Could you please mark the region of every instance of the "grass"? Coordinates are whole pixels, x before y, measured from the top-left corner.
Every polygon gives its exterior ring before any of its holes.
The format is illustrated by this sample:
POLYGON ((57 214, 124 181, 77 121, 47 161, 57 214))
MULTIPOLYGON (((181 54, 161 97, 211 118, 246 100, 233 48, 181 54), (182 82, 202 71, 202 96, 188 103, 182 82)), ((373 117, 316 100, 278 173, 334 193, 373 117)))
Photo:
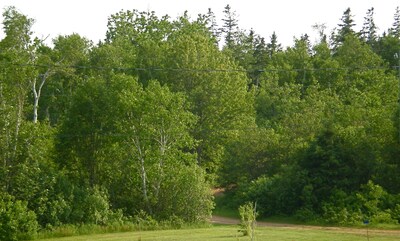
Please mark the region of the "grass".
MULTIPOLYGON (((188 240, 199 241, 208 240, 212 241, 239 240, 249 240, 249 237, 244 237, 237 231, 238 227, 234 225, 229 226, 223 225, 216 225, 208 228, 185 229, 175 230, 144 231, 104 234, 88 235, 60 238, 44 239, 47 241, 131 241, 143 241, 147 240, 156 241, 173 241, 188 240)), ((334 229, 336 230, 310 229, 299 227, 258 227, 256 231, 256 240, 291 241, 330 241, 334 240, 347 241, 363 241, 367 240, 367 230, 334 229)), ((400 240, 400 232, 381 232, 369 230, 369 241, 391 241, 400 240)))

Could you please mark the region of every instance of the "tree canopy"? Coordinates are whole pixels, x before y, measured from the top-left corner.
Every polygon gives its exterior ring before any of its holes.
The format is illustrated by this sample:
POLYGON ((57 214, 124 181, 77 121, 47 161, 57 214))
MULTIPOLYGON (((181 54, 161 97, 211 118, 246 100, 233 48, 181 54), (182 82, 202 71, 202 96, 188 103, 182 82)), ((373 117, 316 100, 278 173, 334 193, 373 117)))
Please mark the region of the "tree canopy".
POLYGON ((22 224, 6 237, 32 236, 39 227, 86 223, 104 225, 133 217, 141 220, 203 222, 210 217, 214 204, 210 189, 219 186, 228 187, 232 205, 239 206, 248 201, 256 201, 261 215, 293 215, 303 220, 318 219, 333 223, 357 223, 366 217, 377 222, 399 223, 400 219, 400 180, 399 57, 400 53, 399 22, 399 8, 395 11, 393 27, 380 35, 374 21, 374 8, 368 9, 362 29, 357 34, 350 8, 346 9, 336 30, 329 37, 323 32, 324 26, 315 26, 320 30, 321 40, 312 44, 307 34, 295 38, 293 45, 283 49, 275 32, 267 39, 252 30, 241 30, 234 10, 228 4, 223 13, 223 26, 219 27, 211 10, 193 20, 187 12, 176 19, 165 16, 159 17, 155 12, 121 11, 109 16, 105 40, 96 44, 77 34, 56 37, 51 46, 33 36, 32 27, 35 21, 13 7, 5 8, 3 26, 5 36, 0 42, 0 202, 2 215, 18 220, 15 214, 18 210, 26 214, 26 227, 22 224))

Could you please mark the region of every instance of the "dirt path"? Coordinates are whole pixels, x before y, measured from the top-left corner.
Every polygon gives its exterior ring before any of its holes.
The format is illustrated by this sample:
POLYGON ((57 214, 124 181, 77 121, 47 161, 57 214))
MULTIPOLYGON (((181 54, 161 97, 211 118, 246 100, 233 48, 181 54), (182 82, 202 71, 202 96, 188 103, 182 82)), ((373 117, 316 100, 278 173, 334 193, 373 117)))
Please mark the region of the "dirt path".
MULTIPOLYGON (((307 225, 303 225, 289 224, 281 223, 263 222, 259 221, 261 222, 257 222, 257 226, 262 227, 277 227, 293 229, 304 230, 324 230, 343 233, 360 234, 365 234, 367 229, 363 228, 355 228, 333 227, 315 226, 307 225)), ((211 222, 216 224, 237 225, 241 222, 237 219, 218 216, 213 216, 211 222)), ((387 230, 373 229, 369 229, 368 232, 372 235, 388 235, 398 237, 400 238, 400 230, 387 230)))

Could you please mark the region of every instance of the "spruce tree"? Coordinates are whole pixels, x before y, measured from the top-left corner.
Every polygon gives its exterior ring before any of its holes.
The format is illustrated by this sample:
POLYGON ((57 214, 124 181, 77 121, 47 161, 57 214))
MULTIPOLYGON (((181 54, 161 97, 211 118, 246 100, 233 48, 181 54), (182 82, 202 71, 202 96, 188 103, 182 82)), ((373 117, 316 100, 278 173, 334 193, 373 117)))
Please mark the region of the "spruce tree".
POLYGON ((229 4, 225 7, 223 12, 225 16, 222 20, 223 22, 223 27, 222 25, 221 31, 225 36, 225 43, 228 48, 229 48, 233 47, 234 43, 239 31, 238 30, 238 22, 236 12, 232 10, 229 4))
POLYGON ((394 22, 391 29, 390 30, 390 35, 394 36, 395 37, 400 38, 400 8, 398 7, 397 6, 396 11, 394 17, 394 22))
POLYGON ((215 39, 218 42, 220 38, 221 32, 219 28, 218 30, 218 25, 216 21, 216 17, 214 12, 213 12, 211 8, 208 8, 208 13, 207 11, 206 17, 207 25, 208 29, 215 39))
POLYGON ((282 50, 281 44, 278 43, 277 35, 276 35, 275 31, 274 31, 270 38, 270 43, 267 44, 267 48, 269 55, 270 59, 276 52, 278 52, 282 50))
POLYGON ((337 32, 332 35, 332 40, 334 49, 342 45, 346 37, 346 36, 355 34, 355 31, 352 29, 355 25, 353 18, 353 16, 351 13, 351 9, 347 8, 343 14, 342 19, 341 17, 341 22, 338 26, 337 32))
POLYGON ((368 10, 366 16, 365 18, 364 16, 364 22, 362 30, 361 28, 360 36, 362 40, 372 47, 373 46, 374 46, 376 42, 378 37, 377 34, 377 28, 374 21, 374 9, 373 7, 369 9, 368 10))

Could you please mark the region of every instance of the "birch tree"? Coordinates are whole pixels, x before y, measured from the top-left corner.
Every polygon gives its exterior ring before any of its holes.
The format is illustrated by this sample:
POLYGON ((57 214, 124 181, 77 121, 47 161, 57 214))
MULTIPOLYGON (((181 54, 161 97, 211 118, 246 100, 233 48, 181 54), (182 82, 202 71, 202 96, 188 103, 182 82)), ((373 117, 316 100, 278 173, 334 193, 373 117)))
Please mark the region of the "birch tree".
POLYGON ((3 80, 1 86, 2 91, 1 102, 3 109, 7 109, 7 114, 3 116, 5 124, 7 128, 5 135, 4 161, 3 161, 7 179, 6 182, 6 189, 10 189, 10 176, 9 169, 15 164, 18 150, 20 135, 20 129, 24 119, 23 116, 27 102, 28 94, 31 80, 35 75, 35 71, 32 65, 34 60, 33 51, 33 42, 31 38, 32 31, 31 30, 34 20, 20 13, 13 7, 7 7, 3 14, 3 27, 5 34, 5 38, 0 41, 0 50, 1 48, 0 59, 4 66, 3 73, 3 80))

